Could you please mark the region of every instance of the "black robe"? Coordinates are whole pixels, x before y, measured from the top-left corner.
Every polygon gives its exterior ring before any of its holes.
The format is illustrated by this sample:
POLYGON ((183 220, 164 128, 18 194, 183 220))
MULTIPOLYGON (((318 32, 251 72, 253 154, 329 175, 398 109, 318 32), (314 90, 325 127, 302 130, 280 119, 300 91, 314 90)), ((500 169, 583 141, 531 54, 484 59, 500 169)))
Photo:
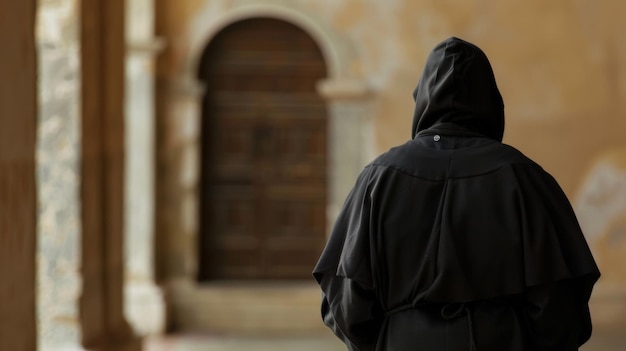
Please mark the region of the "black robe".
POLYGON ((501 143, 504 126, 503 104, 489 62, 480 48, 456 38, 450 38, 436 47, 430 55, 423 75, 414 94, 416 101, 412 140, 385 153, 365 167, 348 197, 313 273, 323 292, 322 313, 324 322, 352 350, 414 351, 419 350, 539 351, 543 350, 564 351, 576 350, 592 335, 588 301, 599 272, 568 200, 555 180, 539 166, 514 148, 501 143))

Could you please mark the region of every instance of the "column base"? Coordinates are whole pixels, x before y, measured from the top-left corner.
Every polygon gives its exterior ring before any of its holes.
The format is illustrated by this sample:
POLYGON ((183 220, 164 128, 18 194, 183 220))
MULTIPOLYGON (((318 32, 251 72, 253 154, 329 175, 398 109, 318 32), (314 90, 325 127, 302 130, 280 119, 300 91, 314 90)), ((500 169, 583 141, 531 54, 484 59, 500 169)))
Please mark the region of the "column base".
POLYGON ((136 283, 128 282, 125 287, 125 314, 128 321, 136 335, 143 336, 162 334, 165 330, 166 316, 166 310, 165 303, 162 291, 157 285, 147 282, 136 283))

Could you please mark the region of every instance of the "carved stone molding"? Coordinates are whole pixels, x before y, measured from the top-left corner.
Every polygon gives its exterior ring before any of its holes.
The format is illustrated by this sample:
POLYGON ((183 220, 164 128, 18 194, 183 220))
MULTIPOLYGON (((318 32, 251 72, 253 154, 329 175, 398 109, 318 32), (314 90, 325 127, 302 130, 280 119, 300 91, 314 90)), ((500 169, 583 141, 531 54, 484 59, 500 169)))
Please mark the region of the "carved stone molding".
POLYGON ((331 78, 318 82, 317 89, 318 92, 321 96, 330 101, 339 100, 362 100, 370 98, 372 94, 371 90, 367 85, 367 84, 360 80, 341 78, 331 78))

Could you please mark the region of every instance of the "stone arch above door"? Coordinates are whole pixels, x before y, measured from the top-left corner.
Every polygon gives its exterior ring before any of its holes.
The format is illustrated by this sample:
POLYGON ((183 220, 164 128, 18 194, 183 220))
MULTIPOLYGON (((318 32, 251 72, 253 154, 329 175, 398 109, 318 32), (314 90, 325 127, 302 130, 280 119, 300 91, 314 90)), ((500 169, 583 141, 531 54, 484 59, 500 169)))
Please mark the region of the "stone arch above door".
POLYGON ((223 29, 232 24, 249 18, 272 18, 293 24, 311 36, 320 48, 328 65, 328 78, 333 79, 348 78, 347 65, 353 55, 347 54, 350 46, 330 29, 303 12, 288 6, 263 3, 242 6, 222 12, 216 13, 207 7, 204 13, 199 13, 197 19, 195 28, 189 37, 190 43, 189 55, 187 61, 188 73, 193 76, 199 65, 200 58, 207 44, 223 29))

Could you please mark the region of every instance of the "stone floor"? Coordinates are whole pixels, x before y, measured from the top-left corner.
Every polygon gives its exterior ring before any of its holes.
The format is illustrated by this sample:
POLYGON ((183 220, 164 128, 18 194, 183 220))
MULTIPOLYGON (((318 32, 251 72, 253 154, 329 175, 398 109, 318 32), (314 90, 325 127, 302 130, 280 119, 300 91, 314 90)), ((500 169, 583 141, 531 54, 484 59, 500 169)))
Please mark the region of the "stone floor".
POLYGON ((175 336, 154 338, 146 341, 144 351, 244 351, 242 350, 266 351, 346 351, 345 346, 332 336, 309 337, 297 338, 259 338, 257 337, 243 338, 216 337, 193 335, 186 336, 175 336))
MULTIPOLYGON (((344 351, 347 349, 331 335, 315 337, 295 338, 236 338, 196 335, 183 335, 152 338, 146 341, 144 351, 247 351, 251 350, 258 351, 344 351)), ((579 351, 626 351, 626 331, 622 334, 602 334, 596 333, 589 342, 582 347, 579 351)))

